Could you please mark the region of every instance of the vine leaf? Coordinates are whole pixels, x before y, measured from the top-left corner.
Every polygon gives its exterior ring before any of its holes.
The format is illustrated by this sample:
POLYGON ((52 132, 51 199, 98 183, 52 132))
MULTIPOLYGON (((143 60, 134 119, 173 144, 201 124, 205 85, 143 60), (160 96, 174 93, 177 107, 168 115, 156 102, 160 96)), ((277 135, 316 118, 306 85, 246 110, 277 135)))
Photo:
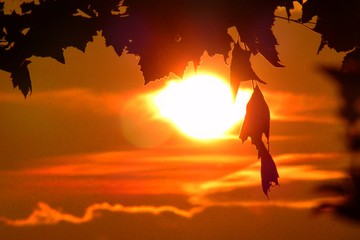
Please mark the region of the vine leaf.
POLYGON ((259 141, 261 141, 263 132, 269 141, 270 117, 270 113, 269 108, 267 104, 259 87, 255 85, 254 91, 247 105, 246 110, 246 114, 241 130, 240 135, 240 139, 244 142, 250 137, 253 143, 259 141))
POLYGON ((261 160, 261 168, 262 188, 264 193, 268 198, 268 193, 270 190, 270 188, 279 185, 278 179, 279 175, 277 170, 276 165, 271 155, 266 147, 262 141, 260 141, 256 143, 255 144, 258 151, 258 155, 261 160))
POLYGON ((282 0, 284 1, 280 1, 280 6, 286 7, 285 8, 287 15, 288 19, 290 19, 291 15, 291 10, 294 10, 295 7, 294 4, 295 1, 299 3, 301 5, 303 4, 303 0, 282 0))
POLYGON ((32 61, 26 60, 19 65, 20 66, 13 71, 12 71, 11 75, 13 86, 14 88, 18 87, 21 91, 25 97, 26 97, 28 93, 32 91, 32 87, 29 70, 28 71, 27 65, 32 61))
POLYGON ((267 104, 259 87, 256 86, 252 95, 247 105, 246 110, 246 114, 241 130, 240 134, 240 138, 244 143, 250 136, 251 140, 251 143, 255 145, 258 152, 258 158, 261 159, 261 168, 262 188, 265 195, 267 196, 271 186, 279 185, 278 181, 279 175, 274 161, 269 151, 265 146, 262 140, 262 136, 264 133, 269 143, 270 116, 270 112, 267 104))
POLYGON ((232 59, 230 67, 230 86, 232 93, 233 98, 235 101, 240 84, 242 81, 253 80, 266 84, 266 83, 259 78, 252 68, 251 64, 250 59, 251 52, 247 50, 242 49, 239 44, 240 43, 235 43, 232 52, 232 59))
POLYGON ((319 52, 325 46, 333 48, 338 52, 343 51, 349 51, 360 44, 360 32, 356 30, 359 29, 360 23, 359 10, 360 12, 360 2, 357 0, 349 0, 345 1, 341 0, 337 0, 327 1, 325 5, 323 0, 308 0, 303 5, 302 20, 303 24, 309 22, 313 17, 317 16, 316 24, 313 30, 321 34, 321 43, 320 41, 319 52))
POLYGON ((233 10, 236 11, 236 15, 243 15, 243 18, 238 18, 235 25, 238 32, 240 36, 241 40, 249 49, 254 55, 259 53, 271 64, 276 67, 284 67, 280 62, 276 48, 278 44, 277 40, 273 33, 272 29, 274 22, 274 12, 279 5, 274 1, 261 1, 245 0, 240 3, 237 0, 237 5, 242 4, 240 8, 233 10))

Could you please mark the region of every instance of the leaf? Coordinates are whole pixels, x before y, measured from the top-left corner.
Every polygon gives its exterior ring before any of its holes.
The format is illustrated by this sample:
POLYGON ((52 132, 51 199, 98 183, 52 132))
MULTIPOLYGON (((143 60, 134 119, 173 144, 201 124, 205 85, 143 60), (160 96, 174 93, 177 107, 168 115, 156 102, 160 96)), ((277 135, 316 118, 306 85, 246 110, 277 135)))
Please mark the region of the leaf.
POLYGON ((235 43, 234 46, 232 53, 232 59, 230 67, 230 85, 232 93, 233 99, 235 101, 238 90, 239 87, 242 81, 255 80, 265 84, 267 84, 259 78, 253 70, 251 65, 250 58, 251 52, 246 50, 244 50, 240 47, 239 43, 235 43))
POLYGON ((145 83, 161 78, 167 75, 171 72, 181 76, 189 62, 192 61, 196 67, 200 62, 200 58, 206 50, 210 56, 217 54, 222 54, 225 58, 230 50, 230 45, 231 39, 226 30, 231 26, 226 20, 226 10, 227 4, 224 4, 220 1, 186 1, 180 0, 155 2, 144 0, 139 0, 130 3, 127 20, 132 28, 126 33, 131 41, 126 45, 129 52, 140 56, 139 64, 144 75, 145 83))
POLYGON ((28 93, 32 91, 32 87, 30 78, 30 74, 28 70, 27 65, 31 62, 27 60, 26 60, 22 62, 24 63, 19 64, 21 65, 11 73, 11 76, 14 88, 18 87, 21 91, 23 93, 24 97, 26 97, 28 93))
POLYGON ((240 36, 241 41, 246 45, 253 54, 259 53, 267 59, 273 66, 278 67, 284 67, 280 63, 276 46, 278 43, 272 31, 272 27, 274 23, 274 12, 278 6, 276 1, 258 1, 249 0, 245 1, 241 1, 242 5, 236 8, 238 16, 242 16, 242 18, 237 18, 235 25, 240 36))
POLYGON ((73 16, 73 14, 77 12, 77 8, 71 4, 67 4, 61 1, 60 2, 54 1, 48 1, 35 6, 34 7, 31 12, 31 26, 26 38, 26 47, 30 48, 34 55, 44 57, 52 57, 60 62, 64 63, 63 50, 68 47, 74 47, 84 52, 88 42, 92 41, 92 37, 96 34, 96 27, 92 18, 85 18, 78 16, 73 16))
POLYGON ((303 9, 302 22, 305 23, 309 22, 313 17, 317 16, 316 24, 313 30, 321 34, 320 50, 325 45, 338 51, 350 51, 355 47, 360 45, 360 33, 358 30, 360 27, 360 19, 359 15, 360 7, 360 1, 356 0, 337 0, 327 1, 325 5, 323 0, 308 0, 303 5, 303 9))
POLYGON ((268 196, 268 192, 269 192, 271 187, 279 185, 279 184, 278 180, 279 176, 274 160, 262 141, 257 141, 259 142, 253 143, 255 144, 258 151, 258 155, 261 160, 261 169, 262 187, 263 191, 266 196, 268 196))
POLYGON ((354 50, 346 54, 342 63, 341 71, 343 72, 350 73, 359 73, 360 75, 360 48, 358 47, 357 46, 354 50))
POLYGON ((250 137, 253 143, 258 141, 262 139, 262 134, 264 133, 268 141, 269 140, 270 118, 270 113, 269 108, 267 104, 259 87, 256 86, 252 95, 247 105, 246 109, 246 113, 240 134, 240 139, 244 142, 250 137))
POLYGON ((291 17, 291 13, 290 11, 294 9, 294 3, 295 1, 302 5, 303 4, 303 0, 282 0, 281 2, 280 0, 279 6, 285 7, 288 19, 289 18, 291 17))
POLYGON ((261 160, 261 168, 262 188, 265 195, 268 196, 269 189, 273 186, 279 185, 278 181, 278 177, 279 177, 275 163, 269 151, 265 146, 262 140, 262 134, 264 133, 269 143, 270 112, 268 106, 258 86, 256 86, 252 95, 247 105, 246 110, 246 114, 241 130, 240 134, 240 138, 244 143, 250 136, 251 140, 251 143, 255 145, 258 152, 258 156, 261 160))

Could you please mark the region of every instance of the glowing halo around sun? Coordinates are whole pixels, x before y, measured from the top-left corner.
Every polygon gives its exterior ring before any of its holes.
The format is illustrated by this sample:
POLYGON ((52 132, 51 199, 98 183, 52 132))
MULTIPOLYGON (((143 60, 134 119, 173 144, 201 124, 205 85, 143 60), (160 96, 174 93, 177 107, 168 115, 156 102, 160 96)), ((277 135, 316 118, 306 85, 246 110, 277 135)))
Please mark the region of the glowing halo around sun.
POLYGON ((228 130, 244 118, 246 105, 252 93, 247 90, 239 90, 236 103, 233 103, 229 84, 223 80, 215 76, 201 74, 203 75, 194 75, 186 79, 170 81, 165 87, 154 95, 153 99, 155 106, 158 110, 161 117, 169 120, 180 130, 185 134, 193 138, 200 139, 212 139, 225 137, 228 130))

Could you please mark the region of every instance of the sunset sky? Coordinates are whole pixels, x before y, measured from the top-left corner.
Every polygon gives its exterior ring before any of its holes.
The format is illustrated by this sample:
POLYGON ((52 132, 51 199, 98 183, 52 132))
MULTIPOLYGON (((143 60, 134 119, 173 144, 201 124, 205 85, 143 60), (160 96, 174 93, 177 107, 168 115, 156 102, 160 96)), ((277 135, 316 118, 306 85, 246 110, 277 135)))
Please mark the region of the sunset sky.
MULTIPOLYGON (((316 68, 322 64, 340 67, 343 55, 327 48, 317 55, 320 36, 305 27, 279 19, 275 21, 274 31, 279 43, 278 50, 283 68, 275 68, 259 55, 251 59, 255 71, 268 85, 259 85, 271 110, 270 150, 278 169, 280 186, 271 189, 268 200, 261 190, 260 166, 255 147, 248 141, 242 144, 238 137, 242 119, 238 119, 226 133, 210 139, 198 139, 184 133, 178 125, 165 117, 156 100, 165 95, 172 83, 179 89, 183 80, 172 74, 145 86, 137 56, 124 54, 119 58, 113 49, 105 46, 104 40, 100 35, 87 45, 85 53, 69 47, 65 52, 66 65, 48 58, 32 57, 29 68, 33 85, 33 93, 25 99, 17 89, 13 89, 9 73, 0 71, 0 239, 168 239, 358 239, 360 226, 329 214, 315 215, 313 208, 323 201, 339 200, 333 196, 319 193, 316 188, 325 183, 341 183, 347 177, 345 171, 349 165, 344 139, 345 124, 336 114, 341 103, 335 84, 316 68)), ((228 85, 229 69, 221 56, 210 57, 204 52, 201 64, 196 73, 221 78, 228 85)), ((235 114, 235 119, 241 115, 249 95, 250 83, 244 83, 235 114)), ((200 127, 216 116, 223 116, 213 101, 200 107, 211 109, 214 114, 201 121, 200 127)), ((169 108, 179 110, 192 89, 190 85, 178 93, 180 104, 169 108)), ((190 63, 184 74, 184 80, 196 74, 190 63)), ((196 111, 189 114, 192 123, 197 120, 196 111)), ((206 90, 199 87, 199 96, 206 90)))

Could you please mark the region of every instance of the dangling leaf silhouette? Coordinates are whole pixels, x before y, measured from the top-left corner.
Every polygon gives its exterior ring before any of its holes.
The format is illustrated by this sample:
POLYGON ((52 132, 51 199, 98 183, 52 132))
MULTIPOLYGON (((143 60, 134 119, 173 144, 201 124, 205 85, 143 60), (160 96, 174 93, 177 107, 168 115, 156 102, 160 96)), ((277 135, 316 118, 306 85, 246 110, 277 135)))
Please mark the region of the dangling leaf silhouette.
POLYGON ((235 100, 241 81, 255 80, 265 84, 267 84, 259 78, 253 70, 251 65, 250 58, 251 52, 247 50, 243 50, 240 46, 238 42, 233 45, 235 46, 234 47, 232 53, 232 59, 230 67, 230 85, 232 93, 233 99, 235 100))
POLYGON ((31 62, 27 60, 24 61, 24 62, 20 64, 20 65, 17 69, 12 72, 11 76, 14 88, 18 87, 21 91, 25 97, 26 97, 28 93, 32 91, 32 87, 30 78, 30 74, 28 70, 27 65, 31 62))
POLYGON ((247 105, 246 110, 246 114, 241 130, 240 135, 240 139, 244 142, 250 137, 252 142, 256 147, 258 151, 258 158, 261 159, 261 166, 262 188, 265 195, 267 196, 271 186, 278 185, 278 177, 279 177, 276 166, 271 155, 268 150, 265 146, 262 140, 262 136, 264 133, 269 143, 270 116, 270 112, 267 104, 259 87, 255 85, 254 91, 247 105))
POLYGON ((250 137, 253 143, 262 140, 262 134, 264 133, 268 141, 269 140, 270 118, 270 113, 269 108, 267 104, 259 87, 255 85, 254 91, 247 105, 246 110, 246 114, 241 130, 240 135, 240 139, 244 142, 250 137))
POLYGON ((260 141, 253 144, 256 145, 258 152, 258 156, 261 160, 261 169, 262 187, 263 191, 266 196, 268 196, 268 192, 269 192, 271 187, 274 186, 279 185, 278 180, 279 176, 274 160, 262 141, 260 141))

